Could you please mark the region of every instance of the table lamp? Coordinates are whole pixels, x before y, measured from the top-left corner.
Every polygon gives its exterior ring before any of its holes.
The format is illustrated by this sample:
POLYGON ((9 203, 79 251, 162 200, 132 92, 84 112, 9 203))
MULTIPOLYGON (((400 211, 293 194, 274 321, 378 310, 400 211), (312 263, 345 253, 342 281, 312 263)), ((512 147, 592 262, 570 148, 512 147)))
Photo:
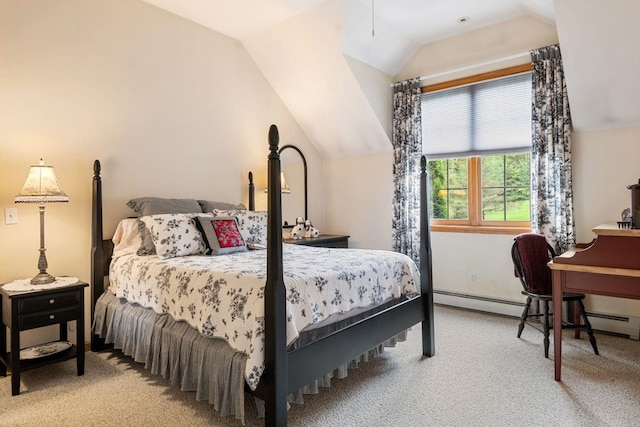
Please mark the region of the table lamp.
POLYGON ((41 158, 38 165, 32 165, 23 187, 19 194, 14 199, 14 203, 35 203, 39 205, 40 217, 40 252, 38 264, 39 273, 30 280, 33 285, 41 285, 54 282, 55 278, 49 274, 46 270, 48 266, 45 253, 44 234, 44 216, 46 203, 57 203, 68 202, 68 197, 62 190, 57 180, 53 167, 44 165, 44 161, 41 158))
MULTIPOLYGON (((291 192, 290 188, 289 188, 285 177, 284 172, 281 171, 280 179, 281 187, 281 193, 284 194, 290 194, 291 192)), ((268 190, 266 187, 264 190, 265 194, 266 192, 267 194, 268 190)))

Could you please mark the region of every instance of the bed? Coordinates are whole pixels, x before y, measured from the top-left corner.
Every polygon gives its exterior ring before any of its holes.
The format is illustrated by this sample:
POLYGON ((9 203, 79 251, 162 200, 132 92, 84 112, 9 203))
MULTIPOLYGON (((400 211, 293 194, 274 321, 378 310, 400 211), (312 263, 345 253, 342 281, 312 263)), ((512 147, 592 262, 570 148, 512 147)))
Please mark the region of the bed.
MULTIPOLYGON (((199 399, 208 399, 222 415, 234 414, 243 421, 243 389, 264 400, 265 425, 286 425, 288 401, 300 400, 300 393, 317 387, 330 380, 332 373, 375 354, 383 345, 401 336, 409 328, 421 322, 423 355, 429 357, 434 354, 432 275, 428 220, 426 213, 426 160, 421 160, 421 243, 419 268, 404 255, 386 251, 311 248, 282 244, 279 143, 278 128, 273 124, 269 131, 268 180, 268 214, 263 217, 266 222, 266 250, 244 250, 218 257, 200 254, 178 257, 120 255, 113 257, 113 240, 103 238, 101 165, 97 159, 94 165, 92 212, 92 351, 102 351, 108 343, 186 390, 195 390, 199 399), (209 301, 205 307, 196 306, 190 298, 209 301), (145 281, 150 277, 161 278, 160 285, 145 281), (374 282, 373 290, 354 284, 374 282), (315 296, 309 289, 317 289, 318 277, 322 285, 315 296), (218 262, 214 278, 210 262, 218 262), (173 283, 163 279, 173 275, 173 283)), ((253 178, 249 172, 249 207, 246 216, 255 211, 253 178)))

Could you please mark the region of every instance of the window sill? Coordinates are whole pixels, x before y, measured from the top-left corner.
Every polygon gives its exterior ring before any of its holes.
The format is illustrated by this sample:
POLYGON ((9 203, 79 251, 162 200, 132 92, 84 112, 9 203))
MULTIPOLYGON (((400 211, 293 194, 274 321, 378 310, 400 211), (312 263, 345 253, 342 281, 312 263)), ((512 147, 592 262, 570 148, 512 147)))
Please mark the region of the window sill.
POLYGON ((531 232, 531 227, 508 227, 486 226, 453 225, 436 225, 432 224, 430 227, 431 231, 436 232, 470 233, 483 234, 501 234, 514 235, 531 232))

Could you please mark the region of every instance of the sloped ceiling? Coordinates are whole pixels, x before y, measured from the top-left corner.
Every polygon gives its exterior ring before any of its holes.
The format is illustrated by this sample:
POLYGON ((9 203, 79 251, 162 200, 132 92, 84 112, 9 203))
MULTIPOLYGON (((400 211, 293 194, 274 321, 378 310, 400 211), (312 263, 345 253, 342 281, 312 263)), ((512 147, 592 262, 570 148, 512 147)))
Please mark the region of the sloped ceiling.
POLYGON ((244 45, 319 152, 322 157, 342 157, 381 151, 390 149, 390 143, 368 100, 340 50, 342 31, 343 1, 327 2, 280 25, 265 31, 244 41, 244 45), (272 46, 277 46, 275 53, 272 46))
POLYGON ((554 22, 553 4, 551 0, 376 0, 347 0, 347 8, 344 18, 344 27, 342 48, 344 53, 392 75, 396 74, 400 69, 417 51, 422 45, 509 20, 528 15, 550 22, 554 22))
POLYGON ((614 2, 574 0, 555 0, 555 8, 557 19, 557 27, 563 59, 574 129, 584 131, 623 127, 640 126, 640 86, 638 82, 638 71, 640 67, 640 50, 637 45, 640 38, 640 27, 636 21, 640 15, 640 0, 618 0, 614 2))
POLYGON ((556 25, 564 58, 574 125, 576 131, 640 124, 640 104, 634 103, 638 89, 632 76, 640 57, 634 44, 640 34, 631 21, 640 11, 638 0, 618 0, 611 2, 570 0, 260 0, 143 0, 241 41, 323 158, 352 156, 390 151, 389 122, 354 73, 354 59, 360 63, 357 69, 369 68, 368 74, 389 85, 405 63, 425 44, 524 16, 530 16, 556 25))

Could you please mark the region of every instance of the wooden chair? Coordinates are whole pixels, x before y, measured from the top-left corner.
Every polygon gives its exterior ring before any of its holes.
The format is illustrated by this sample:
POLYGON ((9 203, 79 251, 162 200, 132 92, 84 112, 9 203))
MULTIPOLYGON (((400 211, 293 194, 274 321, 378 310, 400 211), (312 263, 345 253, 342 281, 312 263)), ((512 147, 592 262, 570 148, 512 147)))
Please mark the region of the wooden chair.
MULTIPOLYGON (((552 299, 552 289, 551 272, 547 264, 556 255, 553 249, 542 235, 531 233, 525 233, 514 237, 511 253, 515 271, 515 275, 519 278, 523 288, 522 294, 526 296, 527 300, 522 314, 517 336, 519 339, 526 323, 544 334, 544 341, 545 359, 549 354, 549 336, 552 325, 549 319, 549 303, 552 299), (543 313, 530 313, 531 304, 534 300, 539 302, 543 313), (539 328, 539 322, 531 322, 531 318, 541 318, 542 329, 539 328)), ((587 333, 595 354, 599 354, 594 335, 583 305, 584 294, 563 292, 563 301, 574 302, 574 317, 573 322, 563 322, 563 329, 575 329, 575 338, 580 338, 580 330, 584 329, 587 333), (582 316, 583 322, 579 323, 582 316)))

